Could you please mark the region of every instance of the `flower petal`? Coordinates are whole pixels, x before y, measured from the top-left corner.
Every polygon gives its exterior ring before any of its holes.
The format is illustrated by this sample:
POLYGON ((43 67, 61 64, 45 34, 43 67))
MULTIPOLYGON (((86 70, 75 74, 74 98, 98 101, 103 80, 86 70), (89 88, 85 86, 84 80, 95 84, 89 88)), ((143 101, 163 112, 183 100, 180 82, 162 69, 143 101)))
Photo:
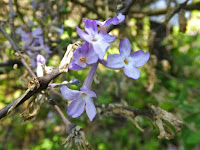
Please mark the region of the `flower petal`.
POLYGON ((110 24, 116 25, 122 22, 123 20, 124 22, 125 16, 123 14, 119 13, 118 16, 115 17, 107 20, 104 25, 105 26, 109 25, 110 24))
POLYGON ((32 33, 30 32, 26 32, 22 31, 21 34, 22 41, 25 42, 28 40, 31 40, 32 43, 33 38, 32 37, 32 33))
POLYGON ((106 53, 106 51, 110 46, 110 44, 106 42, 98 41, 97 42, 93 42, 92 45, 94 49, 94 50, 101 60, 102 59, 103 59, 106 53))
POLYGON ((44 45, 44 41, 43 36, 38 36, 38 38, 40 45, 44 45))
POLYGON ((88 53, 89 49, 89 43, 87 41, 84 45, 80 46, 80 50, 79 48, 80 53, 84 56, 88 53))
POLYGON ((37 28, 32 32, 34 38, 35 37, 36 37, 42 34, 43 32, 42 28, 39 27, 37 28))
POLYGON ((49 53, 53 53, 52 52, 49 47, 49 46, 45 44, 44 47, 45 52, 49 53))
POLYGON ((34 40, 32 44, 30 45, 34 47, 36 46, 40 46, 40 41, 38 40, 34 40))
POLYGON ((72 117, 75 118, 79 117, 84 111, 85 106, 85 102, 83 100, 81 104, 80 103, 78 108, 76 112, 77 113, 74 113, 72 117))
POLYGON ((79 58, 75 63, 76 64, 81 67, 84 68, 88 67, 87 66, 86 63, 81 62, 79 58))
POLYGON ((140 67, 144 65, 149 59, 150 58, 150 54, 148 52, 144 53, 142 50, 138 50, 140 51, 137 51, 131 54, 132 55, 128 58, 131 64, 136 67, 140 67))
POLYGON ((38 54, 36 58, 36 62, 39 63, 45 64, 46 62, 46 61, 45 57, 39 54, 38 54))
POLYGON ((17 34, 21 35, 22 33, 23 32, 24 32, 22 28, 23 27, 18 27, 16 31, 17 34))
POLYGON ((106 33, 101 33, 99 34, 102 38, 103 39, 105 40, 103 41, 109 42, 113 42, 114 41, 116 37, 108 34, 106 33))
POLYGON ((67 87, 68 86, 63 86, 59 89, 61 90, 61 94, 64 95, 62 96, 68 100, 73 100, 79 96, 81 92, 77 90, 72 90, 67 87))
MULTIPOLYGON (((119 13, 117 17, 118 20, 117 23, 118 24, 124 21, 125 17, 126 16, 121 13, 119 13)), ((116 23, 112 23, 115 25, 116 25, 116 23)))
POLYGON ((74 51, 73 56, 73 61, 76 61, 77 60, 82 56, 81 51, 81 47, 80 47, 74 51))
POLYGON ((127 38, 123 38, 125 39, 121 41, 119 45, 119 49, 120 55, 124 57, 128 57, 130 55, 131 51, 131 46, 129 40, 127 38))
POLYGON ((96 21, 88 19, 83 18, 83 22, 85 23, 84 28, 86 32, 90 35, 98 34, 98 28, 96 22, 96 21))
POLYGON ((108 26, 110 24, 116 25, 124 21, 125 17, 122 13, 119 13, 116 17, 109 19, 103 22, 96 20, 96 23, 101 26, 108 26))
POLYGON ((124 68, 124 72, 126 76, 130 78, 137 79, 140 77, 140 71, 136 68, 130 64, 129 65, 125 65, 124 68))
POLYGON ((81 58, 79 57, 86 56, 87 52, 88 53, 89 48, 89 44, 87 41, 85 44, 77 48, 74 52, 73 57, 74 55, 73 60, 77 60, 81 58))
POLYGON ((69 65, 69 69, 72 70, 79 70, 84 69, 73 62, 72 61, 69 65))
POLYGON ((106 67, 113 69, 119 69, 124 67, 124 60, 121 56, 120 54, 112 54, 107 56, 107 60, 106 67))
POLYGON ((92 98, 90 98, 90 99, 86 101, 86 112, 91 122, 93 120, 96 114, 96 108, 93 102, 92 98))
POLYGON ((86 61, 87 59, 86 63, 89 64, 93 64, 97 62, 98 60, 98 56, 95 52, 93 48, 94 47, 90 47, 87 54, 86 55, 86 61))
POLYGON ((85 105, 85 101, 80 97, 77 98, 70 103, 68 107, 68 112, 67 110, 68 115, 72 115, 73 119, 74 118, 78 117, 83 113, 85 105))
POLYGON ((78 27, 76 27, 78 35, 84 40, 90 43, 91 41, 92 43, 92 37, 91 36, 87 34, 78 27))

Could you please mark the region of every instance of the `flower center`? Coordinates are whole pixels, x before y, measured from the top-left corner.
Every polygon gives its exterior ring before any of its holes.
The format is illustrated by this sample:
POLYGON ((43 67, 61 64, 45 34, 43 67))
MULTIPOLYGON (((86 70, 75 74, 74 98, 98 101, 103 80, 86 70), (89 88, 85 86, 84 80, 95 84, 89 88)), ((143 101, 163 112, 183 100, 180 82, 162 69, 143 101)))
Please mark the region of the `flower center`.
POLYGON ((96 38, 95 40, 95 36, 92 40, 92 42, 96 42, 97 40, 96 38))
POLYGON ((83 96, 87 95, 85 94, 87 93, 82 93, 83 96))
POLYGON ((127 66, 128 62, 125 58, 124 62, 127 66))
POLYGON ((81 57, 79 60, 83 63, 86 63, 86 58, 85 57, 81 57))

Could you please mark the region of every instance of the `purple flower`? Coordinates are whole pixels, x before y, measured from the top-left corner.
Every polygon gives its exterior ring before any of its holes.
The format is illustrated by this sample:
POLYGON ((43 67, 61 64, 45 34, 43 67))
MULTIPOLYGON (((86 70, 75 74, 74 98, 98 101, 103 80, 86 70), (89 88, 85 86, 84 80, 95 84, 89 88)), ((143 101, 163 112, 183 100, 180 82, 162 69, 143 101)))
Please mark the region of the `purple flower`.
POLYGON ((98 55, 94 52, 93 47, 89 46, 89 43, 86 42, 85 44, 81 46, 77 49, 74 52, 74 57, 72 62, 70 63, 69 68, 69 69, 74 70, 80 70, 87 67, 89 65, 96 63, 98 60, 98 55))
POLYGON ((53 53, 52 52, 47 44, 45 44, 44 47, 45 52, 49 53, 53 53))
POLYGON ((107 32, 107 26, 110 24, 116 25, 124 21, 125 17, 123 14, 119 13, 116 17, 109 19, 103 22, 96 20, 96 22, 100 27, 100 31, 103 32, 107 32))
POLYGON ((83 22, 86 24, 84 25, 85 31, 88 33, 83 32, 79 27, 75 27, 77 28, 77 32, 82 39, 86 41, 92 45, 95 52, 99 57, 101 59, 103 59, 106 53, 106 51, 110 46, 110 44, 109 43, 114 41, 115 39, 115 37, 110 35, 106 33, 98 33, 98 29, 96 21, 87 19, 83 19, 83 22))
POLYGON ((18 28, 17 31, 17 35, 18 33, 21 37, 21 39, 23 43, 22 49, 27 49, 28 46, 32 43, 33 39, 32 32, 26 32, 21 29, 23 28, 18 28))
POLYGON ((96 99, 96 94, 92 91, 87 88, 88 87, 83 87, 79 90, 81 91, 76 90, 72 90, 70 89, 66 86, 63 86, 59 89, 61 90, 61 94, 68 100, 74 100, 69 104, 68 108, 68 112, 67 110, 68 115, 72 115, 73 118, 76 118, 80 116, 84 111, 84 110, 86 106, 86 112, 91 122, 93 120, 96 114, 96 109, 94 104, 93 101, 92 97, 95 97, 96 99))
POLYGON ((36 38, 40 36, 41 36, 41 35, 43 32, 42 28, 39 27, 37 28, 36 29, 32 31, 33 37, 36 38))
POLYGON ((116 54, 108 55, 107 60, 108 61, 104 64, 109 68, 115 69, 119 69, 124 68, 124 74, 130 78, 137 79, 140 77, 140 71, 135 67, 140 67, 144 65, 149 59, 150 55, 148 52, 145 53, 141 50, 135 52, 131 54, 131 46, 129 41, 126 37, 124 40, 120 42, 119 46, 119 50, 120 54, 116 54))
POLYGON ((46 59, 43 57, 45 56, 43 56, 39 54, 38 54, 36 58, 37 65, 38 63, 45 64, 46 63, 46 59))
POLYGON ((19 27, 16 32, 16 33, 20 35, 23 42, 22 50, 23 49, 28 49, 32 42, 33 42, 34 38, 37 38, 41 44, 44 44, 40 42, 43 42, 43 37, 41 35, 43 32, 41 28, 39 27, 34 30, 31 32, 26 32, 20 27, 19 27))

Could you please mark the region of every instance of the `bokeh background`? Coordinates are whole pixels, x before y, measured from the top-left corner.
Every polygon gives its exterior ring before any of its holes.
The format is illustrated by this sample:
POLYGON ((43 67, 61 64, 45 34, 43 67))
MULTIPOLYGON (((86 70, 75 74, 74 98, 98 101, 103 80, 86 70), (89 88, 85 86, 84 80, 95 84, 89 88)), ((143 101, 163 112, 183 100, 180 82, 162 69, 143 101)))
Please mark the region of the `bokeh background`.
MULTIPOLYGON (((171 19, 164 24, 161 23, 175 8, 185 1, 181 0, 145 0, 141 1, 135 1, 124 21, 109 33, 117 37, 106 54, 118 53, 118 46, 120 41, 126 37, 131 41, 132 51, 143 50, 151 54, 151 58, 145 66, 141 68, 141 77, 137 80, 133 80, 128 78, 124 75, 123 70, 114 71, 106 68, 102 65, 99 66, 92 87, 98 96, 94 103, 99 104, 105 104, 126 102, 129 106, 139 109, 147 109, 149 104, 155 105, 175 114, 183 120, 184 125, 181 131, 178 134, 172 126, 172 129, 175 133, 175 138, 171 140, 158 139, 159 131, 148 118, 142 117, 137 117, 137 121, 144 130, 144 132, 139 131, 131 121, 119 115, 103 116, 97 115, 93 122, 90 122, 85 113, 78 118, 74 119, 69 117, 74 124, 79 125, 83 128, 93 149, 102 150, 158 150, 200 150, 200 31, 200 0, 189 0, 185 7, 176 12, 171 19)), ((48 65, 58 67, 60 61, 66 50, 68 44, 76 42, 80 39, 76 32, 76 26, 83 28, 82 18, 86 18, 98 20, 105 20, 114 17, 127 0, 104 0, 100 1, 94 0, 12 0, 13 8, 17 15, 14 21, 15 30, 20 27, 27 31, 32 31, 38 27, 42 27, 44 40, 53 53, 43 53, 48 60, 48 65)), ((67 137, 64 124, 51 105, 47 103, 43 104, 38 115, 32 120, 28 121, 24 121, 20 115, 26 108, 28 102, 25 103, 0 121, 0 149, 5 150, 57 150, 65 149, 64 146, 59 144, 67 137)), ((13 50, 7 39, 0 32, 0 109, 1 109, 18 97, 26 90, 29 78, 25 69, 13 54, 13 50), (18 64, 18 69, 13 69, 13 64, 18 64)), ((58 77, 54 82, 60 83, 65 80, 69 81, 74 78, 78 79, 83 83, 89 69, 85 69, 80 71, 71 71, 58 77)), ((6 33, 11 33, 8 21, 10 8, 8 0, 0 0, 0 20, 5 23, 6 33)), ((49 91, 60 107, 67 117, 67 103, 62 97, 58 87, 49 91)), ((19 45, 23 44, 19 35, 17 33, 15 37, 19 45)), ((69 87, 75 89, 79 89, 81 85, 73 85, 69 87)))

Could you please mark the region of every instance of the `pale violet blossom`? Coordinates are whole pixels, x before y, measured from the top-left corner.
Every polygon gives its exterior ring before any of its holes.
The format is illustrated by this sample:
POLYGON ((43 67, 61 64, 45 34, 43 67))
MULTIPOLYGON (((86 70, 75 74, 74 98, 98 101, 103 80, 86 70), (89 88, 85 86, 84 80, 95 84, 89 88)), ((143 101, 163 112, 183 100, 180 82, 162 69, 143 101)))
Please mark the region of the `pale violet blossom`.
POLYGON ((86 32, 86 33, 83 31, 78 27, 76 27, 77 31, 77 32, 81 38, 90 44, 93 48, 96 54, 98 55, 99 59, 103 59, 106 53, 106 51, 110 46, 110 44, 109 43, 114 41, 115 39, 115 37, 110 35, 106 33, 99 33, 96 21, 88 19, 83 19, 84 24, 85 22, 84 28, 86 32))
POLYGON ((80 70, 87 67, 88 66, 93 64, 97 62, 98 60, 98 56, 94 51, 92 46, 89 46, 89 43, 86 42, 85 44, 81 46, 77 49, 74 51, 74 55, 73 60, 69 65, 69 69, 76 70, 80 70))
POLYGON ((72 115, 73 118, 76 118, 80 116, 84 111, 86 108, 86 112, 91 122, 93 120, 96 114, 96 109, 92 98, 95 97, 96 99, 96 94, 92 91, 86 87, 83 87, 79 90, 81 91, 76 90, 72 90, 70 89, 66 86, 63 86, 60 88, 62 96, 68 100, 72 100, 73 101, 69 104, 68 109, 67 111, 68 115, 72 115))
POLYGON ((124 74, 130 78, 137 79, 140 77, 140 71, 135 67, 142 67, 149 59, 150 55, 147 51, 146 53, 141 50, 135 52, 131 54, 131 46, 129 40, 126 38, 120 42, 119 46, 119 50, 120 54, 114 54, 108 55, 107 60, 107 62, 103 64, 106 66, 106 67, 114 69, 119 69, 124 68, 124 74))

